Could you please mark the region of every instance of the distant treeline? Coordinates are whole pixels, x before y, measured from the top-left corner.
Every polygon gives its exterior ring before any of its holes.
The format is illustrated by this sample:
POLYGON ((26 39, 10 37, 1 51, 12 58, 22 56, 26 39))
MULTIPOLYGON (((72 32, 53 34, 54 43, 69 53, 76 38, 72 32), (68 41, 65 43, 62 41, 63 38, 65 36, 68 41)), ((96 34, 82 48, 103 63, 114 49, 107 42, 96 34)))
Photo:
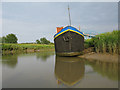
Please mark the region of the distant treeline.
POLYGON ((119 49, 120 46, 119 41, 120 43, 119 34, 120 36, 120 31, 116 30, 112 31, 114 32, 108 32, 100 34, 95 36, 94 38, 85 40, 85 48, 93 47, 95 52, 100 53, 101 52, 102 53, 106 53, 107 52, 113 54, 118 54, 118 53, 120 50, 119 51, 120 47, 119 49))
MULTIPOLYGON (((11 34, 13 33, 6 35, 7 36, 0 37, 0 43, 17 43, 18 39, 15 34, 11 34)), ((44 37, 42 39, 41 37, 39 41, 38 39, 33 43, 42 44, 54 44, 48 40, 44 37)), ((29 43, 25 43, 28 44, 29 44, 29 43)), ((30 43, 30 44, 31 44, 32 43, 30 43)))
POLYGON ((54 44, 52 43, 44 37, 42 38, 39 39, 41 40, 36 40, 35 42, 31 43, 26 43, 18 44, 18 39, 15 34, 9 34, 7 35, 2 37, 2 39, 0 36, 0 54, 2 51, 2 54, 19 53, 17 52, 30 52, 43 51, 48 50, 46 51, 53 50, 54 50, 54 44))
POLYGON ((39 41, 37 38, 36 43, 39 44, 54 44, 52 43, 44 37, 42 39, 41 37, 39 41))

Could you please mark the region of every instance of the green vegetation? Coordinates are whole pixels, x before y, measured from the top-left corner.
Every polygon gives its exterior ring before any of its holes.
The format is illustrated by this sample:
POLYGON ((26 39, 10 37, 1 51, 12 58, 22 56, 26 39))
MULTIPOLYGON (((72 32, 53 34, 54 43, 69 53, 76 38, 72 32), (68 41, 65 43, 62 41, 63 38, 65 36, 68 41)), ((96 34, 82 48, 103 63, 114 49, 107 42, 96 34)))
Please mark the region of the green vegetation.
POLYGON ((37 38, 36 42, 37 44, 41 44, 41 43, 37 38))
POLYGON ((39 44, 50 44, 50 41, 48 40, 44 37, 42 39, 41 37, 39 41, 37 38, 36 43, 39 44))
POLYGON ((2 38, 0 36, 0 43, 2 43, 2 38))
POLYGON ((16 36, 17 35, 10 33, 12 34, 9 34, 5 36, 2 37, 2 43, 17 43, 17 39, 18 40, 16 36))
POLYGON ((41 44, 7 44, 5 43, 0 45, 2 48, 2 55, 13 54, 20 53, 22 53, 27 52, 25 53, 32 52, 45 51, 54 51, 54 45, 49 44, 51 45, 41 44))
POLYGON ((2 52, 2 47, 1 42, 2 44, 2 38, 0 36, 0 57, 2 52))
POLYGON ((95 36, 94 38, 85 40, 85 48, 94 47, 94 51, 98 53, 103 52, 101 53, 106 53, 107 52, 113 54, 118 54, 119 47, 118 49, 119 45, 119 41, 118 36, 120 33, 120 31, 116 30, 112 31, 114 32, 108 32, 100 34, 95 36))
POLYGON ((14 50, 23 50, 32 49, 36 50, 45 49, 54 49, 54 45, 50 45, 40 44, 2 44, 2 50, 6 51, 7 50, 11 51, 14 50))
POLYGON ((30 52, 41 51, 50 50, 54 50, 54 44, 52 43, 44 37, 39 40, 36 40, 36 43, 29 43, 17 44, 18 39, 17 38, 15 34, 8 34, 8 35, 1 37, 0 38, 0 54, 2 51, 2 54, 16 53, 25 51, 26 52, 30 52))

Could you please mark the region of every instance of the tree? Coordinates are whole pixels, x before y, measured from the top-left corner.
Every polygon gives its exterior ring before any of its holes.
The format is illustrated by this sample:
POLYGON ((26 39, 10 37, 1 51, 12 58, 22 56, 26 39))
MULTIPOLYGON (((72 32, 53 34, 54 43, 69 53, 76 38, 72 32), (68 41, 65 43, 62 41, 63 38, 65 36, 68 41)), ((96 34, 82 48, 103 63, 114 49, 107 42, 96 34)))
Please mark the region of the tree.
POLYGON ((5 43, 17 43, 17 39, 18 40, 15 34, 8 34, 5 39, 5 43))
POLYGON ((4 35, 2 38, 2 43, 6 43, 6 37, 4 35))
POLYGON ((37 44, 41 44, 39 40, 37 38, 36 42, 37 44))
POLYGON ((0 43, 2 43, 2 38, 0 36, 0 43))
POLYGON ((41 44, 49 44, 51 42, 44 37, 40 39, 41 44))

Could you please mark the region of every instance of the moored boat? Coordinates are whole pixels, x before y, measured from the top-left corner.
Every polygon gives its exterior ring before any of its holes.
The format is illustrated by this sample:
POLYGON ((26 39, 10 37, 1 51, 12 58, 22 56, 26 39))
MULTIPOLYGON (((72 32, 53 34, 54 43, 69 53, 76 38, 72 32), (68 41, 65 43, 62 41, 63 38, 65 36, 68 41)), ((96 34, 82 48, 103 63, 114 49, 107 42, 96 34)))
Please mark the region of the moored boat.
POLYGON ((84 34, 80 31, 80 27, 79 30, 72 26, 71 25, 70 10, 68 5, 69 19, 70 25, 69 25, 65 27, 57 27, 57 32, 54 36, 54 41, 56 54, 60 56, 76 56, 81 54, 81 53, 84 49, 84 34))
POLYGON ((57 28, 57 32, 54 36, 54 41, 56 54, 60 56, 76 56, 81 54, 81 53, 84 49, 84 34, 80 31, 74 27, 72 26, 68 26, 64 27, 59 27, 57 28))

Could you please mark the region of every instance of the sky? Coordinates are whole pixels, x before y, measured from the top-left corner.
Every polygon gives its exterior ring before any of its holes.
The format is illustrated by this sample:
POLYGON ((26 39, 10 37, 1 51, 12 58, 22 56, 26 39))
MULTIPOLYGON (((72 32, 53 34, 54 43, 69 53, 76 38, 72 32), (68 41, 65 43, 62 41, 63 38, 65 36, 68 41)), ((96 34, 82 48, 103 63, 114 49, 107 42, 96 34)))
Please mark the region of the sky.
POLYGON ((4 36, 11 33, 15 34, 18 38, 18 43, 34 42, 38 39, 45 37, 52 42, 54 41, 54 35, 56 32, 56 27, 59 27, 69 25, 68 9, 68 3, 70 7, 71 21, 73 23, 71 24, 77 28, 81 27, 81 31, 85 33, 96 34, 107 32, 110 32, 118 29, 118 3, 116 2, 3 2, 2 5, 2 36, 4 36))

